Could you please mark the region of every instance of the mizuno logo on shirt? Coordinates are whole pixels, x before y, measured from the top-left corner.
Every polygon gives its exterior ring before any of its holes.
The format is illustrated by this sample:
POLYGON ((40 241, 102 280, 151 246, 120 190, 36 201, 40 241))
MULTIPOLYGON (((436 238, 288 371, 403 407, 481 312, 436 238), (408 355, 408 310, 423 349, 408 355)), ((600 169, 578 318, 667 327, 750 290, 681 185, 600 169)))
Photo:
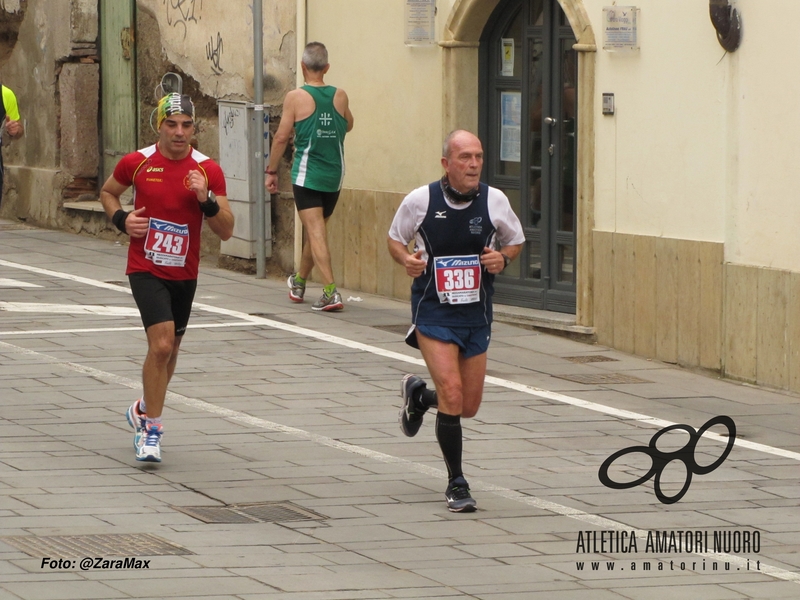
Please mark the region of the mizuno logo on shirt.
POLYGON ((445 219, 446 217, 446 211, 436 211, 436 213, 435 218, 440 219, 438 218, 445 219))

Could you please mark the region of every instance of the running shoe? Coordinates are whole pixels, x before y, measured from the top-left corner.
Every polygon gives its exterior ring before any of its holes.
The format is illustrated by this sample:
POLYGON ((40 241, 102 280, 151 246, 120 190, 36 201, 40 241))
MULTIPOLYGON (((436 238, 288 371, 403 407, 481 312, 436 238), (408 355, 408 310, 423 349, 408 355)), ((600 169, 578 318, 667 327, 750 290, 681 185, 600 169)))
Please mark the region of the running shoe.
POLYGON ((420 388, 426 388, 425 382, 417 376, 410 374, 406 374, 403 378, 401 384, 401 397, 403 401, 399 412, 398 419, 402 432, 408 437, 413 437, 418 433, 423 421, 423 415, 427 411, 427 407, 421 408, 415 402, 413 398, 414 392, 420 388))
POLYGON ((160 425, 151 424, 146 430, 143 435, 141 445, 137 448, 136 457, 136 461, 155 462, 161 462, 161 452, 160 445, 163 434, 163 427, 160 425))
POLYGON ((477 502, 471 497, 469 487, 463 476, 459 476, 450 482, 445 493, 446 501, 448 509, 452 512, 474 512, 477 508, 477 502))
POLYGON ((140 412, 140 405, 141 399, 137 399, 127 410, 126 415, 127 421, 134 430, 134 449, 138 451, 140 445, 140 441, 144 431, 146 422, 146 414, 140 412))
POLYGON ((288 286, 290 289, 289 295, 290 299, 294 302, 300 303, 304 302, 304 295, 306 287, 305 283, 301 284, 297 283, 295 278, 296 278, 297 273, 290 275, 287 281, 288 286))
POLYGON ((340 293, 336 290, 334 290, 333 294, 329 296, 323 293, 319 300, 312 305, 312 309, 318 311, 338 311, 343 309, 343 302, 340 293))

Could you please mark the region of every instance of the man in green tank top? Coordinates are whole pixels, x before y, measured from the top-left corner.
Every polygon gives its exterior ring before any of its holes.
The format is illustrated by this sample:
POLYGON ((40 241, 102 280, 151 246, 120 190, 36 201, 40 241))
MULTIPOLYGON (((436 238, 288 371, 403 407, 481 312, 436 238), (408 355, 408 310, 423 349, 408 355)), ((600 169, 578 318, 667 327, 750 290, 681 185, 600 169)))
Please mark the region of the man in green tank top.
POLYGON ((334 280, 327 241, 326 224, 338 200, 344 174, 343 138, 353 127, 353 116, 349 108, 349 100, 344 90, 326 85, 323 79, 330 67, 326 47, 317 41, 305 46, 301 64, 305 85, 288 93, 284 101, 282 117, 274 138, 267 168, 265 185, 270 193, 278 193, 278 168, 294 129, 295 149, 292 171, 292 184, 297 211, 305 232, 299 270, 288 278, 289 296, 293 302, 303 302, 307 279, 316 265, 324 284, 323 294, 311 308, 318 311, 334 311, 343 309, 343 303, 334 280))

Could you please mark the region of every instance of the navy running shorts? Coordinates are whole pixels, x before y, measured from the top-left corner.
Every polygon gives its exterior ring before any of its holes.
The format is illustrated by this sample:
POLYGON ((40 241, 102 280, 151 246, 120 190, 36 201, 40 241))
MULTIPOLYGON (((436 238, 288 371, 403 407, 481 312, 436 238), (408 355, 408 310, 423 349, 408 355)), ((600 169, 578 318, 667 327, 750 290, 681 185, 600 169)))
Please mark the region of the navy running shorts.
POLYGON ((450 327, 426 325, 416 325, 411 328, 406 337, 406 343, 415 348, 419 349, 416 334, 417 330, 425 336, 442 342, 456 344, 464 358, 470 358, 487 352, 491 336, 491 325, 486 325, 475 327, 450 327))

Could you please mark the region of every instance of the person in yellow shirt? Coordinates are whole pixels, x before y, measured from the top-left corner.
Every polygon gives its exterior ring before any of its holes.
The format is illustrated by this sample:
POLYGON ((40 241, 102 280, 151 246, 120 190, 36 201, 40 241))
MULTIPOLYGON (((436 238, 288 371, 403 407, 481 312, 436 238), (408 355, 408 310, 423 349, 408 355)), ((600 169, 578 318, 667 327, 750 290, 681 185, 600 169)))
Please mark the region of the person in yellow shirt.
MULTIPOLYGON (((2 145, 2 133, 4 129, 9 135, 11 139, 19 139, 24 133, 24 128, 21 120, 16 97, 13 91, 4 85, 0 85, 0 90, 2 98, 2 102, 0 102, 0 148, 2 145)), ((2 152, 0 149, 0 202, 2 202, 4 168, 2 158, 2 152)))

